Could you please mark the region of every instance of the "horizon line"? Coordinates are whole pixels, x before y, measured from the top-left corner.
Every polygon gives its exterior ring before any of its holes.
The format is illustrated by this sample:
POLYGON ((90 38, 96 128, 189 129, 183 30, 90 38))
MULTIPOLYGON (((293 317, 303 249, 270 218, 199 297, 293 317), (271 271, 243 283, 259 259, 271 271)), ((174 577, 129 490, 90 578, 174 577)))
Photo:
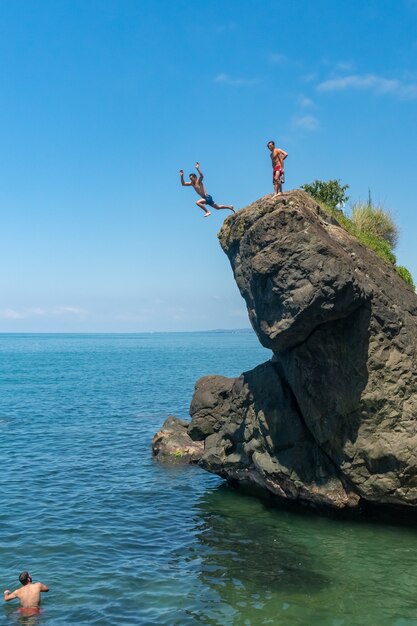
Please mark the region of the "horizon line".
POLYGON ((244 332, 255 332, 252 327, 243 327, 239 328, 224 328, 212 329, 165 331, 166 330, 144 331, 0 331, 0 336, 5 335, 128 335, 151 334, 185 334, 208 333, 244 332))

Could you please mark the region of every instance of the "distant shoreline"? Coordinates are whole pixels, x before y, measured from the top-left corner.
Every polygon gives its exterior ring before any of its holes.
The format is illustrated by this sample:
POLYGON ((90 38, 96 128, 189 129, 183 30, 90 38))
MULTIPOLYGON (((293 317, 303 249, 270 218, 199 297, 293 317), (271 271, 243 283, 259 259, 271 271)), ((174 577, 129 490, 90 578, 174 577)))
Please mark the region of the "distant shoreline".
POLYGON ((69 336, 73 335, 75 336, 84 335, 88 336, 95 335, 99 336, 112 335, 117 335, 121 336, 164 334, 224 334, 228 333, 239 334, 254 334, 253 328, 247 327, 249 328, 231 329, 196 330, 194 331, 165 331, 161 330, 151 331, 128 331, 124 332, 118 331, 104 331, 100 332, 94 331, 84 331, 80 332, 74 331, 69 332, 63 331, 6 331, 4 332, 0 331, 0 337, 13 335, 14 336, 19 336, 53 335, 58 336, 62 335, 69 336))

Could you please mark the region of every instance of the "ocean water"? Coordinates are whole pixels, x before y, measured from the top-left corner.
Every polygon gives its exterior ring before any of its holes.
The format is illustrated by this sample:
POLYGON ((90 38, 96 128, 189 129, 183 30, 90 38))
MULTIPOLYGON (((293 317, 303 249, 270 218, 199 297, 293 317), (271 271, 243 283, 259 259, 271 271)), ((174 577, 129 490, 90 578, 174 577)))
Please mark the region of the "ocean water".
POLYGON ((43 597, 42 613, 34 618, 21 617, 14 602, 5 603, 0 612, 0 625, 55 626, 73 625, 114 626, 251 625, 312 626, 417 626, 417 530, 410 526, 390 522, 341 520, 279 510, 262 501, 234 492, 219 479, 195 467, 164 468, 151 458, 150 441, 169 413, 186 418, 195 380, 206 374, 237 375, 270 357, 252 334, 226 333, 157 334, 129 335, 0 335, 0 427, 1 431, 0 514, 0 587, 16 589, 18 572, 25 569, 51 588, 43 597))

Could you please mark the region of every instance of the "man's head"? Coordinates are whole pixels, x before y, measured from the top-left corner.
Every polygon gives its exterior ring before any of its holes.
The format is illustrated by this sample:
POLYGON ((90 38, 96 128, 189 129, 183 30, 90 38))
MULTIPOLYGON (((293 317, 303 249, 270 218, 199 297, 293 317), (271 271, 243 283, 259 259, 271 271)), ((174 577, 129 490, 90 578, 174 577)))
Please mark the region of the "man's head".
POLYGON ((32 580, 32 579, 28 572, 29 571, 22 571, 19 576, 19 580, 22 585, 25 585, 33 581, 32 580))
POLYGON ((197 177, 195 173, 191 173, 189 176, 191 183, 193 184, 197 181, 197 177))
POLYGON ((269 148, 271 152, 272 151, 275 149, 275 142, 271 140, 267 143, 268 150, 269 148))

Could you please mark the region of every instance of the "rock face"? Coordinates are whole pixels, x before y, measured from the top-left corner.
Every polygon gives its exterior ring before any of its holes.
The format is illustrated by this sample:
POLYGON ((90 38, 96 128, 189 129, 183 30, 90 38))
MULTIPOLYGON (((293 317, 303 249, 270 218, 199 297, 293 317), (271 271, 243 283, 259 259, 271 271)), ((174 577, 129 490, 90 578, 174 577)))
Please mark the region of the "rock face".
POLYGON ((230 261, 237 284, 246 302, 251 323, 262 345, 274 352, 272 359, 234 380, 212 375, 197 382, 190 409, 192 420, 187 430, 194 441, 204 441, 204 451, 200 463, 206 469, 230 480, 257 486, 281 497, 314 505, 338 508, 355 507, 362 501, 417 507, 417 296, 396 272, 326 215, 306 193, 294 191, 275 198, 267 196, 227 218, 219 234, 220 243, 230 261))

